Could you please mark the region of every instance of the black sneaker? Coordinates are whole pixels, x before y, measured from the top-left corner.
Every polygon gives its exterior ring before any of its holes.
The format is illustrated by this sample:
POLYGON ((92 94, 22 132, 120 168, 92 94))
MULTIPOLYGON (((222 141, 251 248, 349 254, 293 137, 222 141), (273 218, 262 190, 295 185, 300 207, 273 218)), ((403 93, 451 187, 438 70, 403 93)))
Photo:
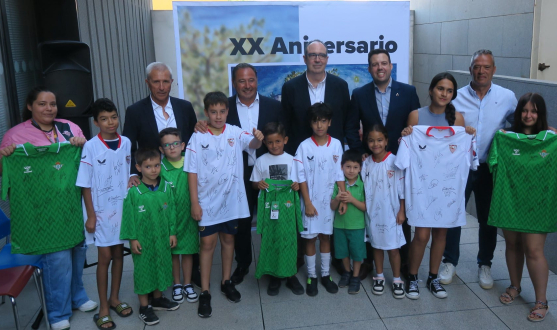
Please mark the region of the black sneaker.
POLYGON ((228 301, 235 303, 239 302, 241 299, 241 294, 235 289, 235 285, 233 284, 231 280, 226 280, 223 285, 222 283, 221 286, 221 293, 225 295, 228 301))
POLYGON ((243 282, 245 275, 247 275, 249 272, 249 268, 246 268, 238 266, 233 273, 230 279, 231 280, 233 284, 237 285, 243 282))
POLYGON ((350 294, 355 294, 359 293, 361 285, 360 284, 360 278, 358 277, 351 277, 349 281, 349 285, 348 292, 350 294))
POLYGON ((309 277, 307 280, 306 290, 306 294, 309 296, 315 296, 318 294, 318 290, 317 283, 318 283, 317 278, 315 278, 309 277))
POLYGON ((435 297, 442 299, 447 297, 448 295, 446 291, 439 281, 439 278, 428 277, 426 284, 427 287, 435 297))
POLYGON ((184 296, 181 284, 174 284, 172 290, 172 300, 178 303, 183 303, 184 299, 184 296))
POLYGON ((351 276, 352 278, 352 273, 350 272, 344 272, 341 277, 341 278, 338 283, 338 287, 343 288, 347 287, 349 284, 351 276))
POLYGON ((140 306, 138 317, 147 325, 153 325, 159 323, 159 319, 154 312, 154 311, 151 305, 147 305, 149 306, 140 306))
POLYGON ((338 292, 338 286, 332 280, 331 276, 327 275, 329 276, 325 276, 321 277, 321 281, 322 285, 326 288, 326 291, 333 294, 338 292))
POLYGON ((407 278, 405 292, 406 290, 406 297, 413 300, 418 299, 420 295, 418 285, 418 280, 419 282, 417 275, 409 275, 407 278))
POLYGON ((153 298, 151 302, 151 307, 152 305, 153 310, 161 310, 172 311, 177 310, 180 306, 180 304, 176 302, 171 301, 162 295, 160 298, 153 298))
POLYGON ((303 295, 305 290, 297 278, 295 274, 294 276, 287 278, 286 283, 286 287, 290 289, 294 295, 303 295))
POLYGON ((270 276, 270 279, 267 291, 267 294, 270 296, 275 296, 279 294, 279 290, 281 285, 281 279, 278 278, 273 276, 270 276))
POLYGON ((212 313, 211 302, 211 296, 208 291, 202 291, 199 297, 198 316, 205 318, 211 317, 212 313))

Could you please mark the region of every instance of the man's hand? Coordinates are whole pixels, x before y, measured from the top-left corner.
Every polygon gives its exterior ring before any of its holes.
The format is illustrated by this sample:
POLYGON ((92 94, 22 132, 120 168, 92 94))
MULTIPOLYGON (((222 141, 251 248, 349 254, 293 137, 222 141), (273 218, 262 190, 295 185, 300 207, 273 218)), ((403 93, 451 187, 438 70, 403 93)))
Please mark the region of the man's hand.
POLYGON ((291 186, 291 188, 295 191, 299 191, 300 187, 299 188, 299 183, 297 182, 293 182, 291 186))
POLYGON ((137 187, 140 183, 140 180, 138 176, 136 175, 134 175, 129 178, 128 187, 128 189, 132 187, 133 186, 137 187))
POLYGON ((16 149, 16 145, 14 144, 12 144, 2 149, 0 149, 0 154, 2 157, 6 157, 9 156, 14 153, 15 149, 16 149))
POLYGON ((142 248, 138 240, 130 240, 130 248, 133 254, 141 255, 142 248))
POLYGON ((258 182, 258 189, 261 190, 266 190, 269 186, 269 184, 264 181, 266 180, 262 180, 258 182))
POLYGON ((96 216, 94 217, 88 217, 85 224, 85 228, 88 233, 94 233, 96 228, 96 216))
POLYGON ((170 248, 172 248, 176 247, 177 243, 177 239, 176 235, 171 235, 170 238, 170 248))
POLYGON ((206 121, 198 121, 195 126, 194 128, 194 132, 198 132, 204 134, 208 132, 208 126, 206 121))
POLYGON ((264 137, 263 133, 255 128, 253 128, 253 133, 254 137, 258 139, 259 141, 263 141, 264 137))
POLYGON ((85 143, 87 140, 83 137, 79 137, 75 136, 71 138, 70 137, 69 142, 73 145, 78 147, 82 147, 85 143))
POLYGON ((192 218, 196 221, 201 221, 203 212, 201 207, 199 203, 192 203, 191 208, 191 214, 192 218))
POLYGON ((310 203, 305 205, 305 215, 309 217, 313 217, 318 215, 318 213, 316 209, 313 205, 314 204, 310 203))

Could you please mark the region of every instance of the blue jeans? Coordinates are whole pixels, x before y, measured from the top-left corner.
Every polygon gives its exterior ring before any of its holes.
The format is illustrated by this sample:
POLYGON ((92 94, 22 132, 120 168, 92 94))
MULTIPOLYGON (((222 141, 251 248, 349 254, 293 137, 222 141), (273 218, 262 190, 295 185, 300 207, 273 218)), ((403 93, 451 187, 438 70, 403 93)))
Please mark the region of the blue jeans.
POLYGON ((51 324, 64 320, 68 320, 72 314, 72 308, 77 308, 87 302, 89 299, 85 291, 82 280, 83 269, 86 256, 87 246, 84 241, 69 249, 51 253, 44 255, 42 260, 43 266, 43 278, 48 319, 51 324))
MULTIPOLYGON (((465 205, 469 200, 472 191, 474 192, 477 214, 479 225, 479 249, 477 257, 477 262, 479 266, 487 265, 491 267, 497 240, 497 228, 487 224, 488 220, 493 188, 493 178, 486 163, 481 163, 477 171, 470 171, 465 191, 465 205)), ((446 244, 443 263, 451 263, 456 266, 458 264, 460 253, 459 249, 461 233, 461 227, 447 229, 446 244)))

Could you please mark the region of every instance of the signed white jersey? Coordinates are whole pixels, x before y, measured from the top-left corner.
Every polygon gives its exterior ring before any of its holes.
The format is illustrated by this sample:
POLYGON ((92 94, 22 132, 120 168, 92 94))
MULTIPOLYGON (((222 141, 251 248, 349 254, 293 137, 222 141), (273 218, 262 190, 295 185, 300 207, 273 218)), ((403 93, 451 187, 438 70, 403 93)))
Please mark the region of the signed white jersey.
POLYGON ((307 217, 305 214, 305 204, 301 196, 301 208, 303 216, 303 223, 304 231, 300 233, 303 235, 322 234, 332 234, 333 230, 334 211, 330 207, 331 198, 333 193, 335 183, 339 181, 344 182, 345 178, 341 166, 341 159, 343 152, 342 146, 339 140, 328 136, 328 142, 324 145, 320 147, 312 137, 305 140, 300 144, 294 157, 292 173, 292 180, 300 183, 307 182, 310 199, 317 211, 318 215, 313 217, 307 217))
POLYGON ((464 127, 438 127, 417 125, 413 127, 412 134, 401 139, 395 165, 401 169, 406 169, 405 178, 405 205, 409 225, 418 227, 449 228, 465 225, 465 189, 470 168, 476 170, 478 163, 475 140, 472 135, 467 134, 464 127))
POLYGON ((376 163, 370 155, 362 164, 362 178, 364 182, 366 207, 367 211, 366 224, 366 231, 370 239, 371 245, 375 248, 385 250, 397 249, 406 243, 402 229, 402 225, 396 224, 396 218, 400 208, 400 200, 404 198, 404 171, 399 169, 394 165, 396 156, 389 152, 381 162, 376 163))
POLYGON ((236 126, 227 124, 220 135, 216 136, 209 132, 204 134, 200 133, 194 133, 187 145, 185 154, 184 171, 191 173, 197 173, 198 197, 203 213, 199 226, 209 226, 240 218, 246 218, 250 216, 244 184, 242 151, 247 151, 253 135, 236 126))
MULTIPOLYGON (((85 232, 86 244, 94 244, 98 246, 111 246, 124 243, 119 238, 123 207, 123 200, 127 193, 127 186, 130 172, 131 152, 131 142, 126 136, 119 136, 119 144, 116 150, 110 149, 100 134, 86 142, 83 148, 76 185, 80 187, 91 188, 92 199, 97 221, 95 233, 89 233, 85 232)), ((87 211, 83 203, 83 213, 84 221, 87 221, 87 211)))

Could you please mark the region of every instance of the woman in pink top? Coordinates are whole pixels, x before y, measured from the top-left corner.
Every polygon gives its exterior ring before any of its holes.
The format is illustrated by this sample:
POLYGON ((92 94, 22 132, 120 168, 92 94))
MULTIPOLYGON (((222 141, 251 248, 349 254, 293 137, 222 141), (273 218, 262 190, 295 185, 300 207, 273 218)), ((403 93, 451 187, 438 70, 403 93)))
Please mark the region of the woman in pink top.
MULTIPOLYGON (((43 276, 48 319, 53 329, 70 329, 69 319, 72 314, 72 308, 84 311, 91 311, 97 309, 97 303, 89 299, 82 284, 82 276, 87 247, 83 242, 72 248, 43 255, 43 276)), ((7 131, 2 140, 0 147, 0 174, 2 171, 1 158, 10 156, 19 144, 30 143, 36 146, 42 146, 54 143, 68 141, 73 145, 80 147, 87 141, 82 131, 78 126, 70 121, 56 118, 57 112, 56 97, 52 92, 43 87, 37 87, 29 92, 23 112, 24 121, 7 131)))

